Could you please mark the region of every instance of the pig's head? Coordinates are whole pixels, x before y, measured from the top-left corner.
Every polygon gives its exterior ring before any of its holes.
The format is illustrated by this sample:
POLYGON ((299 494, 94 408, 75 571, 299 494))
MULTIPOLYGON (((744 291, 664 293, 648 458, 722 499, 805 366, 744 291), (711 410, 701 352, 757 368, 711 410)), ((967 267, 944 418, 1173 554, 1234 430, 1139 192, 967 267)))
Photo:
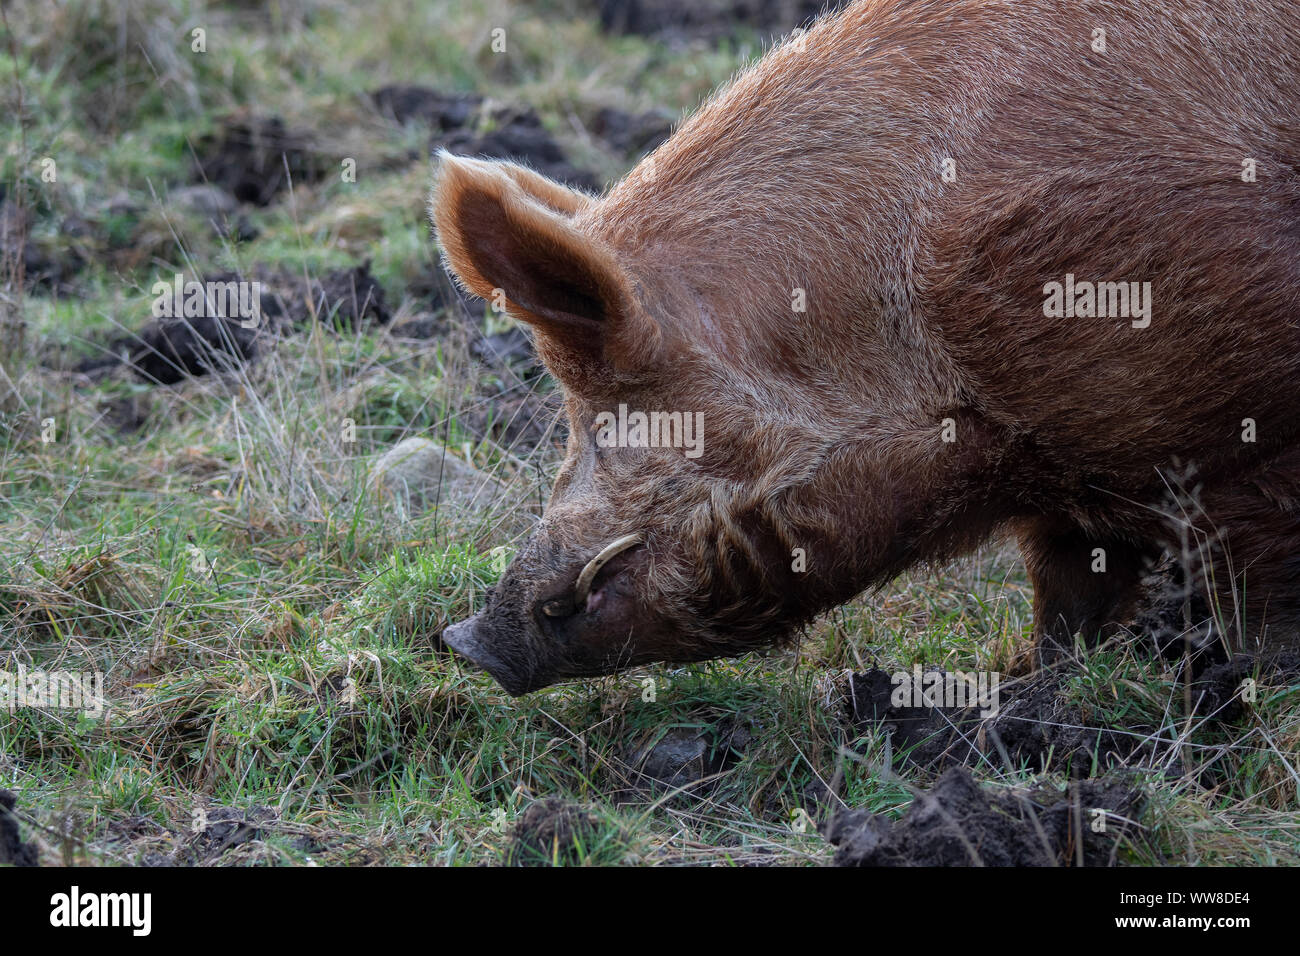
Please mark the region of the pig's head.
POLYGON ((826 600, 810 593, 791 565, 791 550, 807 543, 787 494, 821 458, 805 441, 815 429, 792 429, 727 360, 727 343, 711 308, 670 257, 642 247, 618 249, 601 234, 598 201, 511 164, 444 157, 431 204, 445 263, 469 291, 499 304, 534 330, 539 356, 564 387, 570 427, 567 455, 542 522, 473 618, 448 628, 442 638, 454 651, 487 670, 506 690, 517 696, 567 678, 602 675, 642 663, 696 661, 731 655, 786 638, 826 600), (683 424, 703 424, 703 434, 660 424, 660 434, 677 435, 676 447, 642 445, 635 439, 634 412, 680 413, 683 424), (611 444, 609 425, 620 417, 634 428, 632 441, 611 444))

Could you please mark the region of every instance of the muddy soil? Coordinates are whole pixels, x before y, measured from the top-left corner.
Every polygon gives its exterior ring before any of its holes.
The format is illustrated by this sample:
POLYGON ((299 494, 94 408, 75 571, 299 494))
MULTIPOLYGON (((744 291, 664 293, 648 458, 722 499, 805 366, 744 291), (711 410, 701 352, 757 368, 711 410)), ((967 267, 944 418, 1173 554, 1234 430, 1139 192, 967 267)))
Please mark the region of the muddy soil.
POLYGON ((27 292, 47 294, 53 293, 66 294, 74 291, 71 281, 86 264, 86 259, 76 245, 66 242, 51 242, 35 239, 31 234, 34 223, 31 213, 5 197, 0 190, 0 264, 8 268, 22 262, 23 287, 27 292))
POLYGON ((602 108, 595 113, 589 125, 589 131, 603 139, 612 150, 630 159, 639 157, 649 152, 666 140, 672 131, 673 116, 666 111, 651 111, 635 114, 613 108, 602 108))
POLYGON ((379 113, 400 124, 418 122, 428 124, 437 132, 448 132, 468 125, 483 103, 483 97, 473 93, 446 93, 426 86, 411 84, 393 84, 375 90, 369 96, 379 113))
POLYGON ((484 335, 480 309, 476 312, 454 305, 437 313, 418 317, 393 328, 393 336, 421 339, 433 338, 460 344, 491 374, 477 376, 476 398, 462 411, 459 421, 470 433, 490 439, 516 455, 527 455, 546 442, 561 450, 567 441, 568 427, 560 391, 538 389, 543 369, 536 353, 531 334, 526 328, 516 325, 498 333, 484 335))
POLYGON ((1089 780, 1073 783, 1065 791, 1046 784, 1032 790, 1012 790, 979 786, 965 768, 951 768, 926 792, 919 793, 905 815, 897 821, 862 810, 841 811, 820 828, 822 833, 836 848, 835 866, 1114 866, 1119 843, 1133 831, 1144 802, 1140 792, 1120 779, 1089 780))
POLYGON ((585 189, 598 190, 601 184, 597 177, 571 163, 559 144, 543 125, 533 108, 492 103, 477 95, 448 93, 420 85, 386 85, 372 92, 370 98, 378 113, 400 123, 423 123, 431 128, 430 152, 445 149, 458 155, 520 161, 546 176, 585 189))
MULTIPOLYGON (((850 677, 849 707, 852 721, 859 726, 882 725, 890 732, 896 760, 935 770, 957 765, 972 767, 982 765, 1007 770, 1024 765, 1034 771, 1056 770, 1089 777, 1137 762, 1149 763, 1175 744, 1154 727, 1128 726, 1113 728, 1098 726, 1062 691, 1070 674, 1059 670, 1001 682, 997 712, 985 719, 977 706, 958 708, 893 705, 894 685, 890 674, 877 668, 850 677)), ((1242 653, 1229 662, 1210 666, 1193 677, 1190 696, 1194 715, 1219 723, 1235 722, 1244 712, 1240 692, 1244 679, 1256 671, 1257 661, 1242 653)), ((1280 659, 1270 664, 1265 673, 1295 665, 1280 659)), ((1176 776, 1184 770, 1177 759, 1168 768, 1176 776)))
POLYGON ((893 705, 894 684, 889 673, 874 669, 850 676, 850 708, 853 721, 859 725, 882 724, 890 734, 897 761, 937 770, 953 765, 972 766, 989 765, 1006 770, 1024 763, 1034 770, 1079 770, 1090 775, 1094 769, 1127 764, 1142 746, 1143 737, 1087 726, 1081 710, 1061 697, 1061 677, 1051 673, 1000 684, 998 713, 983 719, 978 707, 956 708, 893 705))
POLYGON ((485 123, 478 128, 463 127, 435 136, 432 145, 433 149, 446 149, 454 154, 499 159, 521 160, 532 169, 548 177, 575 187, 596 191, 603 185, 595 175, 576 166, 568 160, 560 146, 543 125, 539 116, 532 108, 500 107, 490 111, 485 123))
POLYGON ((189 841, 181 849, 180 856, 182 861, 189 865, 214 861, 233 848, 261 839, 268 830, 274 828, 278 821, 276 813, 272 809, 255 807, 246 809, 227 807, 213 807, 205 810, 202 816, 195 821, 189 841))
POLYGON ((113 821, 106 827, 102 840, 105 846, 135 865, 154 867, 207 865, 216 863, 229 851, 261 840, 281 828, 276 811, 265 807, 240 808, 220 806, 196 808, 187 828, 170 829, 148 818, 135 816, 113 821))
POLYGON ((516 382, 495 390, 489 386, 479 388, 477 393, 481 398, 465 409, 458 420, 461 425, 476 435, 489 438, 515 455, 524 456, 545 443, 561 451, 567 442, 568 428, 561 395, 558 391, 544 393, 534 390, 529 382, 516 382))
POLYGON ((78 364, 76 370, 96 378, 123 364, 143 381, 170 385, 190 376, 203 375, 247 364, 278 334, 288 334, 315 318, 333 328, 351 330, 363 325, 387 323, 391 317, 382 288, 364 265, 338 270, 308 280, 284 274, 258 273, 244 277, 231 272, 206 275, 206 282, 258 281, 262 284, 260 321, 251 329, 241 317, 224 315, 216 303, 203 303, 214 312, 181 318, 154 318, 132 334, 117 337, 103 347, 101 353, 78 364))
POLYGON ((268 206, 292 184, 317 183, 333 167, 332 158, 325 155, 310 132, 289 128, 283 119, 277 116, 260 116, 245 111, 224 117, 215 130, 199 138, 194 147, 193 182, 217 184, 240 201, 259 206, 268 206))

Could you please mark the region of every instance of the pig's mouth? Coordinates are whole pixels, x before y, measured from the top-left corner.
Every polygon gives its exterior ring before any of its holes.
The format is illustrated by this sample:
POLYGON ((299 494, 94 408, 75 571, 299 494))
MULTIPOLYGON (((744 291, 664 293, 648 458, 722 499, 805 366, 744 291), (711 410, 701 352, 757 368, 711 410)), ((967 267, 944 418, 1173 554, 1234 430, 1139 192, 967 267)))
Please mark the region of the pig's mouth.
POLYGON ((478 636, 479 614, 445 629, 442 635, 442 642, 459 655, 485 671, 504 689, 512 696, 518 697, 552 683, 552 678, 530 670, 525 670, 499 657, 483 646, 478 636))
MULTIPOLYGON (((445 629, 441 641, 457 654, 490 674, 504 690, 516 697, 547 686, 567 677, 598 676, 618 667, 615 661, 587 662, 551 659, 551 655, 543 654, 551 666, 537 660, 538 654, 528 652, 528 636, 520 633, 521 645, 492 636, 495 628, 485 625, 484 611, 445 629)), ((643 535, 635 533, 623 536, 609 543, 587 562, 576 578, 571 596, 546 602, 541 608, 542 615, 554 618, 572 617, 597 606, 602 597, 601 592, 593 592, 593 585, 599 572, 614 558, 642 542, 643 535)))

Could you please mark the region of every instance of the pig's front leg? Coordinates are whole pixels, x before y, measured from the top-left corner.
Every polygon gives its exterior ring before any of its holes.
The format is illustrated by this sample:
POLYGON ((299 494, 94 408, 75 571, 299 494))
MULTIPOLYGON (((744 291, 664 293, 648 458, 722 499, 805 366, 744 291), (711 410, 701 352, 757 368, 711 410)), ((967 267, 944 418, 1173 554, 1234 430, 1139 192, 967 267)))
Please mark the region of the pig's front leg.
POLYGON ((1017 537, 1033 591, 1034 636, 1040 666, 1050 666, 1073 652, 1077 634, 1089 647, 1132 620, 1136 607, 1145 560, 1143 550, 1127 542, 1090 536, 1062 521, 1045 518, 1024 523, 1018 530, 1017 537))

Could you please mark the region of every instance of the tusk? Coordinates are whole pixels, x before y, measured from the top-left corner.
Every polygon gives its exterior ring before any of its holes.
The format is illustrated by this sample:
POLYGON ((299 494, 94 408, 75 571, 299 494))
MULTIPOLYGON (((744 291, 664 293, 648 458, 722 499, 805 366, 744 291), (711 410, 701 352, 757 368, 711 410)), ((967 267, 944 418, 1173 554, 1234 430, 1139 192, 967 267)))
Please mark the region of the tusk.
POLYGON ((589 561, 580 574, 575 585, 574 596, 574 607, 582 607, 586 602, 595 576, 608 561, 622 552, 642 542, 642 534, 634 533, 619 538, 607 545, 594 557, 589 561))

